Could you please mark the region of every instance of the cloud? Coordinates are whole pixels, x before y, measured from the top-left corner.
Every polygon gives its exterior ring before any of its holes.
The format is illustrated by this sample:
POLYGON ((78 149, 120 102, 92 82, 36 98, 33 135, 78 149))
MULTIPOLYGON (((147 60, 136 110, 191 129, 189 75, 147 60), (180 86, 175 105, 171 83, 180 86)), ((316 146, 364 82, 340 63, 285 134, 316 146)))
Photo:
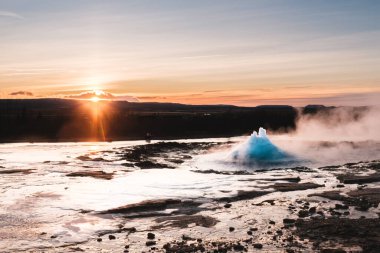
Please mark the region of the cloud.
POLYGON ((78 94, 71 95, 65 96, 65 98, 76 99, 90 99, 94 97, 96 97, 100 99, 109 100, 123 101, 134 102, 139 102, 139 101, 136 97, 123 95, 115 95, 111 93, 102 91, 88 91, 78 94))
POLYGON ((97 97, 101 99, 109 99, 111 100, 115 98, 116 97, 112 94, 107 92, 101 92, 89 91, 85 91, 87 92, 83 92, 83 93, 66 96, 67 98, 80 99, 90 99, 94 97, 97 97))
POLYGON ((263 104, 286 104, 296 106, 303 106, 311 104, 321 104, 331 106, 380 106, 380 92, 375 91, 370 93, 369 92, 363 93, 345 93, 332 95, 330 96, 312 97, 286 98, 287 97, 274 99, 270 98, 261 98, 257 99, 253 98, 245 99, 243 95, 241 100, 236 101, 236 104, 242 105, 263 104))
POLYGON ((8 95, 12 96, 33 96, 33 93, 28 91, 16 91, 18 92, 13 92, 8 95))
POLYGON ((140 96, 139 99, 146 100, 151 100, 162 99, 160 100, 168 99, 168 97, 164 96, 140 96))
POLYGON ((0 9, 0 17, 7 17, 19 19, 25 19, 24 17, 16 13, 7 11, 1 11, 0 9))

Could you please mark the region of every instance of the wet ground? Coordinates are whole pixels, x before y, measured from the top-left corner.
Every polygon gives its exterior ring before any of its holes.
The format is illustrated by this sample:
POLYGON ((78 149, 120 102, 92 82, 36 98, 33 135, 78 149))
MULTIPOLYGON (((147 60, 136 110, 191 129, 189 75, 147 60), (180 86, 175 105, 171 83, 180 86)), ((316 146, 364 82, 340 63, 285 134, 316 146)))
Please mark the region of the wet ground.
MULTIPOLYGON (((149 144, 142 142, 37 144, 8 144, 0 146, 0 252, 326 252, 380 252, 380 207, 380 162, 377 156, 380 144, 373 143, 367 144, 373 152, 366 158, 361 145, 350 159, 330 159, 314 162, 308 156, 299 164, 289 164, 285 166, 257 167, 253 168, 244 163, 236 164, 229 160, 230 151, 241 139, 230 139, 207 139, 187 141, 153 142, 149 144)), ((334 147, 325 143, 309 147, 309 151, 321 146, 334 147)))

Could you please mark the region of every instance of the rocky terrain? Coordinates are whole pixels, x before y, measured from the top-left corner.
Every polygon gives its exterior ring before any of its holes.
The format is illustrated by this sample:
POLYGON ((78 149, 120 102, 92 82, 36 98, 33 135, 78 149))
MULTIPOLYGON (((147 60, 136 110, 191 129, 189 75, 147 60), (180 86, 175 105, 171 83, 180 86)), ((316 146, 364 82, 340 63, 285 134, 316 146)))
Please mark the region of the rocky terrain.
MULTIPOLYGON (((233 142, 161 142, 93 151, 75 157, 66 163, 62 161, 45 161, 43 166, 54 168, 68 166, 73 162, 82 164, 82 170, 72 171, 73 165, 66 171, 53 175, 60 180, 87 180, 100 187, 138 171, 147 173, 184 170, 192 175, 231 182, 206 189, 199 188, 201 193, 196 196, 191 194, 179 196, 169 195, 165 197, 149 198, 141 201, 95 210, 91 208, 76 209, 59 214, 74 217, 72 221, 64 223, 68 232, 60 232, 60 225, 50 229, 45 226, 37 226, 27 232, 33 231, 34 244, 11 247, 10 242, 21 242, 22 231, 17 232, 17 228, 25 225, 19 216, 17 222, 9 223, 5 210, 11 210, 9 206, 2 205, 0 228, 3 252, 181 252, 380 252, 380 160, 367 161, 320 167, 294 167, 269 170, 223 170, 230 165, 212 169, 202 168, 190 161, 215 148, 229 148, 233 142), (95 229, 80 240, 68 240, 76 234, 81 234, 83 229, 80 224, 90 220, 95 229), (117 163, 113 168, 105 165, 117 163)), ((2 161, 1 174, 8 176, 18 175, 31 180, 40 170, 8 168, 6 161, 2 161)), ((38 197, 47 199, 64 198, 64 193, 46 190, 39 193, 38 197)), ((2 192, 5 193, 14 186, 3 184, 2 192)), ((63 192, 71 190, 72 186, 65 182, 66 188, 63 192)), ((197 188, 196 182, 188 187, 197 188)))

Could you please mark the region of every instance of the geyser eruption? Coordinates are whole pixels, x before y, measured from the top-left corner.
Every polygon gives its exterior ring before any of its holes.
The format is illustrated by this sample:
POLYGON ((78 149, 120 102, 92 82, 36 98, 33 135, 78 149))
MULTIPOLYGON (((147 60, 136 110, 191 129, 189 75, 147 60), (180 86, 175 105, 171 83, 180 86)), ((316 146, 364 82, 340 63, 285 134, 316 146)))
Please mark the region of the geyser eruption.
POLYGON ((268 164, 275 164, 284 162, 288 162, 295 159, 295 157, 280 149, 273 144, 269 139, 264 128, 260 128, 258 134, 255 130, 253 133, 248 139, 248 140, 238 147, 232 154, 233 160, 244 163, 253 164, 259 164, 263 165, 268 164))

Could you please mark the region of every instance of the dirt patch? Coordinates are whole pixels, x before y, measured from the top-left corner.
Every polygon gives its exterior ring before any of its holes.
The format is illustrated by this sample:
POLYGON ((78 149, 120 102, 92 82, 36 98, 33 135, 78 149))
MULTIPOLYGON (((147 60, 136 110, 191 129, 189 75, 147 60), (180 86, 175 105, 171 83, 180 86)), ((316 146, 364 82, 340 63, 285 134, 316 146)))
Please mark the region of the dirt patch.
POLYGON ((254 173, 251 173, 247 171, 241 170, 243 171, 221 171, 210 169, 208 170, 190 170, 195 173, 207 174, 211 174, 228 175, 254 175, 254 173))
MULTIPOLYGON (((182 241, 173 241, 169 243, 166 243, 163 247, 166 253, 176 253, 181 252, 185 253, 200 252, 214 252, 218 253, 235 252, 254 252, 263 248, 263 245, 260 243, 254 243, 253 238, 245 239, 233 239, 229 240, 224 238, 224 240, 204 240, 200 238, 196 239, 192 238, 187 239, 185 235, 183 235, 182 241)), ((267 252, 266 250, 262 252, 267 252)))
POLYGON ((175 167, 169 164, 165 164, 157 162, 155 162, 147 160, 148 161, 145 161, 137 162, 133 165, 139 167, 141 169, 153 169, 166 168, 171 169, 175 168, 175 167))
POLYGON ((363 188, 365 189, 360 189, 348 192, 347 195, 349 195, 351 197, 359 199, 365 199, 372 204, 377 207, 380 202, 380 188, 363 188))
POLYGON ((93 158, 88 155, 83 155, 76 158, 82 161, 86 161, 99 162, 110 162, 110 161, 105 159, 101 157, 99 157, 93 158))
POLYGON ((352 174, 346 174, 337 176, 337 178, 341 183, 348 184, 363 184, 367 183, 380 182, 380 173, 373 173, 373 174, 362 176, 360 176, 352 174))
POLYGON ((182 215, 180 216, 162 217, 155 219, 155 222, 160 224, 152 227, 152 229, 161 229, 166 227, 177 228, 187 228, 189 225, 194 224, 197 226, 208 227, 212 227, 220 221, 210 216, 196 215, 182 215))
POLYGON ((160 200, 150 200, 137 203, 123 206, 115 208, 100 212, 102 214, 121 214, 137 212, 154 211, 158 211, 167 209, 169 205, 177 205, 182 203, 182 201, 178 199, 162 199, 160 200))
POLYGON ((377 171, 380 172, 380 161, 372 161, 371 163, 367 164, 367 168, 369 168, 377 171))
POLYGON ((187 160, 192 158, 192 156, 197 154, 219 144, 220 143, 210 143, 206 142, 198 143, 191 143, 169 142, 159 142, 157 143, 149 144, 130 147, 123 149, 121 153, 121 159, 126 161, 128 165, 133 165, 141 169, 162 168, 176 168, 187 160), (169 158, 168 153, 171 153, 169 158))
POLYGON ((341 191, 330 191, 314 194, 308 196, 316 196, 323 197, 328 199, 341 201, 345 204, 351 206, 356 206, 358 210, 365 211, 372 207, 378 207, 380 200, 380 188, 363 188, 365 189, 360 189, 348 192, 347 194, 348 196, 341 195, 341 191))
POLYGON ((220 201, 225 202, 223 201, 229 202, 233 202, 242 200, 246 200, 255 198, 271 193, 270 191, 259 191, 255 190, 251 191, 245 191, 239 190, 236 196, 228 197, 224 197, 216 200, 216 201, 220 201))
POLYGON ((33 173, 34 169, 11 169, 7 170, 0 170, 0 174, 17 174, 15 173, 29 174, 33 173))
POLYGON ((315 242, 314 244, 317 249, 321 250, 320 243, 328 241, 331 245, 360 246, 363 250, 363 252, 373 253, 380 252, 380 219, 363 219, 332 218, 328 219, 321 219, 303 220, 301 219, 297 220, 296 225, 297 229, 295 233, 302 238, 307 238, 315 242))
POLYGON ((120 215, 125 218, 131 219, 135 218, 158 217, 182 215, 194 215, 202 211, 206 210, 211 211, 218 208, 214 206, 201 206, 205 203, 210 203, 211 200, 207 199, 199 199, 195 200, 189 199, 182 200, 178 199, 159 199, 157 200, 150 200, 144 201, 137 203, 123 206, 103 211, 102 211, 96 213, 101 215, 108 214, 113 214, 120 215), (166 211, 170 209, 170 212, 166 211))
POLYGON ((277 183, 271 186, 269 186, 269 188, 273 188, 277 191, 284 192, 291 191, 295 191, 313 189, 325 186, 323 185, 312 183, 308 182, 306 183, 277 183))
POLYGON ((284 178, 278 177, 280 178, 259 178, 245 179, 241 179, 238 181, 271 181, 269 182, 278 181, 286 181, 290 182, 297 183, 302 180, 299 178, 301 177, 282 177, 284 178))
POLYGON ((71 177, 91 177, 99 179, 111 180, 113 177, 114 173, 107 173, 103 171, 81 171, 79 172, 74 172, 67 174, 66 175, 66 176, 71 177))

